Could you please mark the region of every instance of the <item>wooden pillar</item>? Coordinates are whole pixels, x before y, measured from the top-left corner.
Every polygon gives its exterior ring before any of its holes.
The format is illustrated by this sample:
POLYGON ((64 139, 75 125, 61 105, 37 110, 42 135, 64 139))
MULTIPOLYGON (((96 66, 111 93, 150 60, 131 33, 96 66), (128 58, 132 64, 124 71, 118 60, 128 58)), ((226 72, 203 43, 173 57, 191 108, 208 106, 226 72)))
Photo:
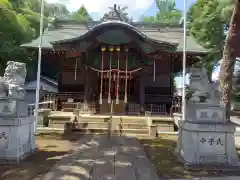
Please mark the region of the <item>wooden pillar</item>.
POLYGON ((140 88, 139 87, 140 91, 140 94, 139 92, 140 98, 139 96, 140 100, 141 110, 142 110, 146 111, 144 110, 145 98, 145 86, 144 77, 142 76, 140 76, 140 84, 139 82, 140 88))
POLYGON ((62 80, 63 71, 64 71, 63 65, 65 57, 65 55, 59 59, 58 66, 59 71, 58 82, 58 92, 61 92, 62 80))
POLYGON ((174 92, 174 85, 173 70, 173 66, 174 60, 173 62, 172 56, 173 55, 169 54, 168 59, 170 63, 170 85, 171 87, 170 88, 172 89, 170 91, 172 92, 170 92, 172 96, 174 92))
POLYGON ((85 78, 84 83, 84 102, 87 103, 88 99, 89 84, 88 77, 88 70, 86 65, 85 67, 84 74, 85 78))

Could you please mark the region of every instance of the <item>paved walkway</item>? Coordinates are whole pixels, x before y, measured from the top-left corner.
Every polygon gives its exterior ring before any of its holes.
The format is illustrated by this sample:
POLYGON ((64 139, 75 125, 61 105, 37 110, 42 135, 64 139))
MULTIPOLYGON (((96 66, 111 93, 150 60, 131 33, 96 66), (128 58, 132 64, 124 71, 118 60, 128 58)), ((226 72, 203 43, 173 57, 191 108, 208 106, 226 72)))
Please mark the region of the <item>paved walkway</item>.
POLYGON ((67 156, 61 160, 57 166, 53 168, 50 172, 46 174, 43 180, 158 180, 157 175, 150 162, 146 156, 142 147, 137 139, 123 136, 114 136, 109 140, 107 136, 101 135, 103 136, 87 136, 83 137, 80 141, 79 149, 72 154, 67 156))

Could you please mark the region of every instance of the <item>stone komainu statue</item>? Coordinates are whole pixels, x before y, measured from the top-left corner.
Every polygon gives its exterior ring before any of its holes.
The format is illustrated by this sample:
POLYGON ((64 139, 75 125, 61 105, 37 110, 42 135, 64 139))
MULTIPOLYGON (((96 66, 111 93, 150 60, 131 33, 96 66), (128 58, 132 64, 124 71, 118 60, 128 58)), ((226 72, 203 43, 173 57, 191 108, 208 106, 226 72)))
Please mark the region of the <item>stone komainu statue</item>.
POLYGON ((24 96, 24 86, 26 75, 26 64, 24 63, 9 61, 8 63, 7 61, 7 66, 3 77, 0 77, 0 98, 5 98, 9 97, 18 99, 22 99, 24 96))
POLYGON ((190 100, 193 102, 212 103, 215 104, 220 104, 221 92, 220 87, 218 82, 212 83, 209 82, 206 69, 204 68, 191 68, 190 73, 190 77, 189 92, 191 95, 190 100))

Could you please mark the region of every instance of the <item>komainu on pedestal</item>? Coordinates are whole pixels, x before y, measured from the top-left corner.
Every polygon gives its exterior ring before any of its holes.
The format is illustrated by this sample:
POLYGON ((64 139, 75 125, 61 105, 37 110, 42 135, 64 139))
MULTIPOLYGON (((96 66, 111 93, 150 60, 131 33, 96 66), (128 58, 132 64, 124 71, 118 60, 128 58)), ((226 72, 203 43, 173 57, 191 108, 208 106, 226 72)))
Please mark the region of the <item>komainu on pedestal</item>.
POLYGON ((28 115, 28 108, 27 104, 24 100, 24 86, 26 75, 26 67, 25 63, 9 61, 5 70, 4 76, 0 78, 0 163, 18 163, 36 149, 35 145, 34 132, 34 118, 29 116, 28 115))
POLYGON ((177 151, 178 156, 182 162, 190 168, 200 168, 205 167, 225 169, 228 168, 232 169, 233 167, 238 169, 239 165, 239 162, 236 150, 234 134, 235 130, 235 125, 230 122, 226 118, 224 106, 220 105, 221 92, 218 84, 209 84, 205 68, 192 68, 190 74, 190 79, 189 90, 187 94, 186 107, 186 118, 179 122, 179 135, 177 151))

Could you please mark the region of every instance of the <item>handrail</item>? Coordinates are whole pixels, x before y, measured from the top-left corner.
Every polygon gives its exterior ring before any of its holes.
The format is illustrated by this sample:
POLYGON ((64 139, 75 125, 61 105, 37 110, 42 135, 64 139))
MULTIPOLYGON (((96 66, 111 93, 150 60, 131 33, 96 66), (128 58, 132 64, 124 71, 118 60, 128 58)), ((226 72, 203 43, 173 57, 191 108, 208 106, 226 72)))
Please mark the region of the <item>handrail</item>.
MULTIPOLYGON (((35 109, 35 103, 33 104, 28 104, 28 115, 34 115, 35 109)), ((43 101, 45 102, 41 102, 37 103, 40 105, 44 105, 53 104, 56 102, 52 101, 43 101)), ((40 109, 42 109, 41 107, 40 109)))
MULTIPOLYGON (((45 102, 40 102, 38 103, 39 105, 44 104, 54 103, 54 101, 43 101, 45 102)), ((31 104, 27 104, 30 106, 34 106, 33 105, 35 106, 35 103, 31 104)))

